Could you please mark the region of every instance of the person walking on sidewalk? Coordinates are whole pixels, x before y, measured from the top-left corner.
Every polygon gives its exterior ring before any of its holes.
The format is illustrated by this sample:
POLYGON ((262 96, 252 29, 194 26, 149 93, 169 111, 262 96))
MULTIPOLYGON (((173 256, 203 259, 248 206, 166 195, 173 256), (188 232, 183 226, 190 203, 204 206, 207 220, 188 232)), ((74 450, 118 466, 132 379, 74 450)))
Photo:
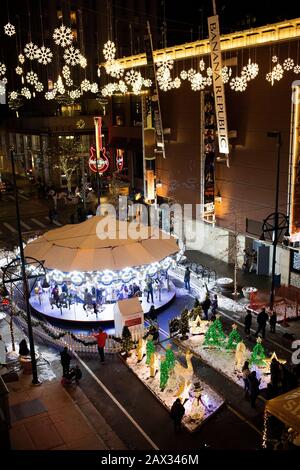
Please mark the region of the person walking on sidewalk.
POLYGON ((217 294, 214 294, 214 297, 211 303, 211 321, 215 321, 216 317, 217 310, 218 306, 218 299, 217 294))
POLYGON ((252 314, 250 310, 248 309, 247 308, 247 313, 244 320, 244 330, 246 335, 249 336, 250 334, 251 327, 252 323, 252 314))
POLYGON ((152 305, 154 303, 153 292, 153 282, 150 276, 148 275, 146 282, 147 294, 147 301, 149 304, 149 295, 151 298, 152 305))
POLYGON ((99 328, 98 333, 92 335, 96 338, 98 346, 98 350, 100 357, 101 363, 104 363, 104 350, 106 342, 108 336, 107 333, 102 330, 102 328, 99 328))
POLYGON ((172 421, 173 419, 175 431, 180 430, 181 426, 181 422, 183 417, 185 413, 185 409, 183 404, 181 402, 180 398, 177 398, 173 404, 170 413, 172 421))
POLYGON ((257 321, 258 327, 255 336, 258 337, 258 334, 261 332, 263 340, 265 338, 265 334, 266 324, 268 320, 268 315, 265 310, 265 308, 263 308, 261 312, 260 312, 257 317, 257 321))
POLYGON ((189 291, 190 291, 190 270, 188 266, 185 271, 184 278, 185 289, 189 291))
POLYGON ((208 320, 208 312, 211 305, 211 301, 209 297, 209 294, 206 294, 205 300, 203 301, 201 305, 205 316, 205 319, 208 320))
POLYGON ((272 333, 276 333, 277 316, 276 312, 274 310, 269 320, 270 326, 270 332, 272 333))
POLYGON ((71 360, 71 356, 68 351, 68 348, 66 347, 65 346, 63 350, 60 354, 61 358, 61 363, 63 370, 63 377, 68 377, 69 373, 70 364, 71 360))
POLYGON ((247 361, 246 360, 242 368, 242 372, 244 384, 245 397, 248 397, 250 389, 249 378, 249 376, 251 372, 249 368, 249 362, 247 361))
POLYGON ((259 389, 260 381, 261 379, 258 380, 256 376, 256 371, 252 371, 248 377, 249 382, 250 396, 251 407, 254 408, 255 408, 255 406, 256 400, 259 394, 259 389))

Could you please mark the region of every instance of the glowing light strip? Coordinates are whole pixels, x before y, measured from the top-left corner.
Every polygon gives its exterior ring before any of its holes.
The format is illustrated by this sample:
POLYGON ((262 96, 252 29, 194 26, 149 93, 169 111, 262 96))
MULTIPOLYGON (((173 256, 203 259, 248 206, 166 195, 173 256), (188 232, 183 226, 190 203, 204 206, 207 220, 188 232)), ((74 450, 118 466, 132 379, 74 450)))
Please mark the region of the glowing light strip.
POLYGON ((99 163, 100 156, 100 152, 102 148, 102 118, 100 117, 94 117, 95 134, 96 140, 96 150, 97 160, 99 163))
POLYGON ((293 139, 292 148, 292 171, 291 186, 292 184, 291 191, 291 206, 290 210, 291 216, 291 221, 290 225, 291 229, 291 236, 293 233, 297 233, 296 228, 294 223, 295 219, 295 208, 294 204, 295 196, 296 172, 297 165, 298 151, 298 135, 299 121, 300 115, 299 117, 300 105, 300 86, 298 85, 292 88, 294 104, 294 117, 292 139, 293 139))

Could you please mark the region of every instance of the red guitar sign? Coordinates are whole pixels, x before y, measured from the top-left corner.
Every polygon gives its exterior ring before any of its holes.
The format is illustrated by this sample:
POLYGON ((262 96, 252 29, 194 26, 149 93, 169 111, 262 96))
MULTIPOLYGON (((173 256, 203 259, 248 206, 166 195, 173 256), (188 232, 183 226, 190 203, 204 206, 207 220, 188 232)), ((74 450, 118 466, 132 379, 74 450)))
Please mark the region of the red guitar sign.
POLYGON ((90 149, 89 167, 93 172, 104 173, 109 167, 109 160, 106 154, 106 149, 104 146, 100 151, 100 155, 97 162, 96 155, 96 150, 94 146, 91 146, 90 149))

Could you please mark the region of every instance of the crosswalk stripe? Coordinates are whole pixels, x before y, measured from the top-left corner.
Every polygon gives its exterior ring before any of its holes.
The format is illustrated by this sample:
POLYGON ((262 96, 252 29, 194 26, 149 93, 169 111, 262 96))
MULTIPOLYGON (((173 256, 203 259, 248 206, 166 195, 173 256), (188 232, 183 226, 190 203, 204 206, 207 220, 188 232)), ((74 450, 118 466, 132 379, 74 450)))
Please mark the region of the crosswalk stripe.
POLYGON ((29 200, 29 198, 20 193, 19 192, 19 197, 26 200, 29 200))
POLYGON ((46 225, 45 225, 41 222, 34 218, 31 218, 32 221, 36 224, 43 228, 46 228, 46 225))
POLYGON ((20 221, 21 226, 27 230, 31 230, 31 227, 24 222, 22 221, 20 221))
MULTIPOLYGON (((58 226, 62 226, 62 224, 55 220, 53 220, 52 223, 58 226)), ((49 222, 50 220, 50 218, 49 217, 45 217, 45 220, 46 218, 49 222)))
POLYGON ((3 225, 11 231, 11 232, 16 233, 17 233, 17 230, 8 223, 4 222, 3 221, 3 225))

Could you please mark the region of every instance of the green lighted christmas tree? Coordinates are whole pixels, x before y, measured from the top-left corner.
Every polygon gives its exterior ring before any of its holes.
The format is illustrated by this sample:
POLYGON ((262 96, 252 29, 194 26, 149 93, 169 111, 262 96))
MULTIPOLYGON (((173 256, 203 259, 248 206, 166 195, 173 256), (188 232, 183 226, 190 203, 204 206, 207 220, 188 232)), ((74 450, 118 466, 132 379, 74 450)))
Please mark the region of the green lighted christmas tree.
POLYGON ((260 366, 265 366, 266 364, 265 360, 266 358, 264 348, 261 343, 261 338, 257 338, 257 343, 254 348, 251 354, 250 361, 249 361, 251 366, 252 365, 254 364, 260 366))
POLYGON ((169 344, 166 350, 166 361, 168 365, 168 369, 171 370, 175 367, 175 357, 173 352, 171 348, 171 344, 170 346, 169 344))
POLYGON ((151 356, 155 351, 155 347, 153 342, 152 339, 148 339, 147 341, 146 348, 146 364, 149 365, 150 365, 151 356))
POLYGON ((133 346, 132 336, 128 326, 124 326, 122 332, 122 349, 126 354, 128 356, 130 351, 132 350, 133 346))
POLYGON ((203 344, 205 346, 223 347, 226 337, 223 331, 221 322, 218 315, 216 319, 213 323, 208 329, 205 335, 205 338, 203 344))
POLYGON ((189 313, 187 309, 184 309, 181 314, 180 322, 180 326, 181 340, 185 340, 188 339, 189 327, 189 313))
POLYGON ((160 387, 163 391, 166 386, 169 378, 169 368, 167 360, 163 360, 165 361, 161 361, 160 366, 160 387))
POLYGON ((237 330, 237 325, 235 324, 232 325, 232 330, 228 338, 228 341, 226 345, 226 349, 231 350, 235 350, 237 346, 237 344, 241 342, 241 338, 237 330))

